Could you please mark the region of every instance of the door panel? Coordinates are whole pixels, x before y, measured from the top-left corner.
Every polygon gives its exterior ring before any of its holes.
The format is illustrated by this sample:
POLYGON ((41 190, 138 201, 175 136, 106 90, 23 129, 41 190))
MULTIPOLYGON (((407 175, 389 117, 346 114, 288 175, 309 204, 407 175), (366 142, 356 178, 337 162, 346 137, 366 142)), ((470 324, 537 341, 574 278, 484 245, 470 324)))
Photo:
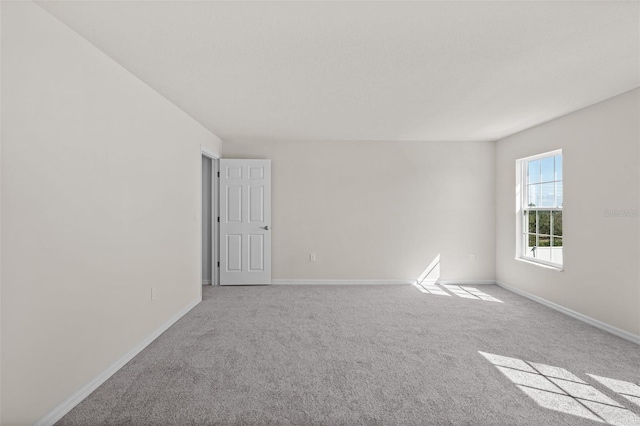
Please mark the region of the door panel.
POLYGON ((221 241, 225 242, 220 254, 220 285, 271 284, 271 211, 270 160, 222 159, 220 163, 220 180, 221 206, 220 229, 221 241))
POLYGON ((249 270, 252 271, 259 272, 264 271, 264 235, 249 235, 249 270))
POLYGON ((227 219, 228 222, 241 222, 242 210, 242 186, 236 185, 232 186, 228 186, 225 191, 226 195, 226 207, 227 219))
POLYGON ((226 269, 229 271, 242 271, 242 235, 236 235, 227 235, 226 253, 227 253, 226 269))
POLYGON ((264 187, 260 186, 255 186, 251 185, 253 186, 249 186, 249 222, 257 222, 261 223, 264 222, 264 187))

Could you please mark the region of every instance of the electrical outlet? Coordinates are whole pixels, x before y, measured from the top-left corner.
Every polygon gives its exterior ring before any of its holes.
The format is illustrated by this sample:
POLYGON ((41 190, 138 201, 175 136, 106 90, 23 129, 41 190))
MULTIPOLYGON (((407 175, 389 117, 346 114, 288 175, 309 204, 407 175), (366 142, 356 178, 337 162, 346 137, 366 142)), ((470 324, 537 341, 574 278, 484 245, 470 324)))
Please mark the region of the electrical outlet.
POLYGON ((151 301, 154 301, 156 297, 156 287, 152 287, 151 290, 151 301))
POLYGON ((316 255, 317 254, 313 253, 311 255, 310 253, 309 260, 311 262, 316 262, 316 255))
POLYGON ((470 257, 470 261, 474 262, 476 259, 476 255, 475 253, 471 253, 469 259, 470 257))

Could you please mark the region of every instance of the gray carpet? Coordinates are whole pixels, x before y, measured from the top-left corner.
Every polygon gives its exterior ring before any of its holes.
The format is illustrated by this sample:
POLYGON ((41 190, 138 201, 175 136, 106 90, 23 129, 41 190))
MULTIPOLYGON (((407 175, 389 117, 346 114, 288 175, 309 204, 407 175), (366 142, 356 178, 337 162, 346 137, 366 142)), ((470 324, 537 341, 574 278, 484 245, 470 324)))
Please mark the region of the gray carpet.
POLYGON ((204 301, 167 331, 67 415, 57 425, 388 425, 589 425, 602 424, 555 409, 544 408, 512 380, 481 352, 565 369, 623 407, 629 415, 618 424, 640 417, 640 407, 591 378, 588 374, 640 384, 640 347, 495 286, 482 286, 478 288, 505 303, 422 293, 412 286, 308 286, 204 287, 204 301))

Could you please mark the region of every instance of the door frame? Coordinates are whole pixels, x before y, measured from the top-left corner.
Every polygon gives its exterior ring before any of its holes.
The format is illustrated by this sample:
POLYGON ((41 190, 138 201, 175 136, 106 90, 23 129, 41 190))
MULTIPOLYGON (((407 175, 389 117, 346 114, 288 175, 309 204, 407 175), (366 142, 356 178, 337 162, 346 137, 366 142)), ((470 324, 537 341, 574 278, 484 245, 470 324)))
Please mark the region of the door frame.
MULTIPOLYGON (((216 286, 220 284, 219 275, 219 268, 217 267, 219 260, 219 223, 217 218, 219 217, 219 201, 218 196, 219 192, 218 177, 220 155, 210 150, 203 146, 200 146, 200 160, 199 158, 200 169, 199 179, 200 185, 200 212, 202 212, 203 197, 202 196, 202 176, 203 172, 202 165, 202 157, 210 158, 212 162, 211 203, 212 201, 212 223, 210 228, 212 233, 212 247, 211 254, 212 276, 211 285, 216 286)), ((202 268, 202 225, 204 219, 200 213, 200 246, 200 254, 199 258, 200 274, 200 285, 203 285, 202 268)))

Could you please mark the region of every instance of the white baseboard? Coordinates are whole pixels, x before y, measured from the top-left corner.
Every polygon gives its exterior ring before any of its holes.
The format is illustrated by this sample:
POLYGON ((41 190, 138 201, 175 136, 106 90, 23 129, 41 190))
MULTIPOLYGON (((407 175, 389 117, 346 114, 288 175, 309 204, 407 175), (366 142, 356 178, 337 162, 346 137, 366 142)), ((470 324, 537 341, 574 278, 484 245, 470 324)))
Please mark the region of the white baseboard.
POLYGON ((202 280, 202 285, 211 285, 212 283, 212 281, 210 280, 202 280))
MULTIPOLYGON (((411 285, 417 282, 416 280, 408 280, 404 279, 388 280, 346 279, 273 279, 271 283, 274 285, 411 285)), ((440 280, 434 281, 430 280, 426 280, 422 283, 436 284, 457 285, 485 285, 496 284, 496 281, 492 280, 440 280)))
POLYGON ((640 345, 640 336, 634 334, 585 315, 535 295, 534 295, 501 282, 496 282, 496 284, 505 289, 534 301, 558 311, 581 321, 617 336, 634 343, 640 345))
POLYGON ((377 280, 355 279, 272 279, 272 285, 410 285, 416 282, 414 280, 404 280, 400 279, 394 280, 377 280))
POLYGON ((94 378, 63 402, 34 424, 34 426, 48 426, 53 425, 58 421, 114 374, 171 326, 202 301, 201 297, 190 303, 151 334, 137 345, 130 351, 100 374, 94 378))
POLYGON ((495 285, 497 281, 493 280, 439 280, 435 283, 439 284, 452 285, 495 285))

